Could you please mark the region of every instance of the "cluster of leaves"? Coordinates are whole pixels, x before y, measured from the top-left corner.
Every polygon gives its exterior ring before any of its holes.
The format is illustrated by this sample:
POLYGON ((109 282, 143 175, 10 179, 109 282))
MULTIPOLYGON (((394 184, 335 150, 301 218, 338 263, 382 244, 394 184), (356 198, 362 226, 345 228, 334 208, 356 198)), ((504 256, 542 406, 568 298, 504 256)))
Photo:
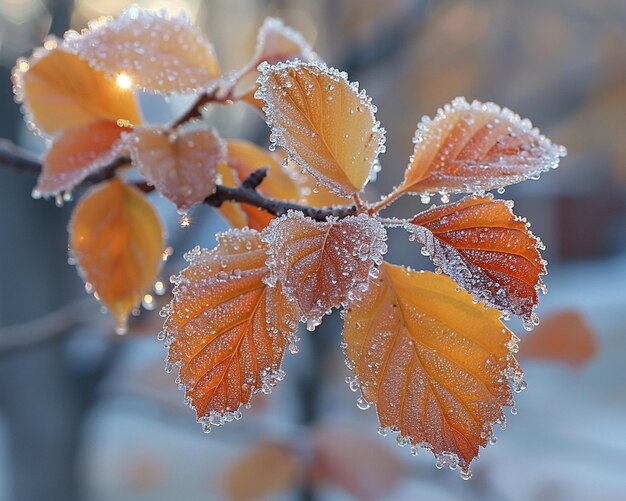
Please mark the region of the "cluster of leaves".
POLYGON ((284 376, 281 365, 285 350, 296 353, 300 320, 312 331, 333 308, 343 308, 343 343, 347 364, 355 372, 349 387, 360 392, 359 408, 376 405, 382 432, 394 431, 399 444, 432 449, 439 466, 460 467, 463 478, 470 478, 469 465, 491 438, 494 423, 505 424, 503 406, 514 406, 513 393, 524 388, 523 374, 514 356, 519 340, 501 321, 516 314, 529 329, 538 322, 535 312, 546 264, 539 254, 543 244, 529 231, 529 224, 512 213, 513 202, 498 200, 486 192, 528 179, 557 166, 565 152, 508 109, 459 98, 419 124, 403 182, 376 204, 363 200, 363 189, 380 169, 379 154, 385 151, 385 130, 379 126, 371 100, 346 74, 322 64, 300 35, 271 18, 260 28, 256 53, 246 67, 222 76, 213 48, 188 20, 131 8, 117 17, 96 22, 81 33, 69 32, 62 43, 51 39, 28 60, 19 60, 14 75, 15 90, 32 127, 52 140, 34 194, 61 198, 98 172, 108 174, 77 203, 69 228, 71 252, 88 284, 111 310, 120 329, 157 276, 164 244, 163 228, 145 195, 123 177, 127 167, 135 167, 148 183, 183 211, 210 198, 220 186, 236 187, 259 167, 268 167, 269 175, 257 190, 263 200, 278 199, 312 206, 355 205, 315 219, 295 209, 276 217, 262 210, 265 206, 226 201, 219 208, 235 228, 219 235, 214 250, 195 248, 185 255, 189 265, 173 279, 173 301, 161 312, 166 318, 161 338, 168 349, 167 368, 179 367, 177 381, 205 431, 239 417, 255 392, 268 393, 284 376), (270 128, 271 153, 245 141, 225 140, 200 119, 202 105, 246 102, 263 113, 270 128), (195 107, 171 125, 142 125, 134 91, 136 87, 153 93, 198 93, 195 107), (436 266, 436 273, 414 270, 383 261, 388 228, 404 229, 436 266), (437 192, 445 203, 404 219, 380 217, 380 211, 404 194, 419 195, 425 204, 437 192), (257 73, 255 85, 244 87, 245 77, 257 73), (450 194, 470 194, 449 204, 450 194))

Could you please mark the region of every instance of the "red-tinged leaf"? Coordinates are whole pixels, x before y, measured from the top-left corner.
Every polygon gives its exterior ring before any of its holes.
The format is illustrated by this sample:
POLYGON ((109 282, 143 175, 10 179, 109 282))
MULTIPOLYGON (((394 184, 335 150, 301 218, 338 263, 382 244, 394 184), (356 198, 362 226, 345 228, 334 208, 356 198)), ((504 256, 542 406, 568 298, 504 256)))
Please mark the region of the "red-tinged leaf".
POLYGON ((436 192, 447 193, 486 191, 503 187, 529 179, 558 166, 559 158, 566 154, 565 149, 554 144, 534 129, 528 120, 524 120, 509 110, 490 103, 483 104, 475 100, 471 105, 462 98, 458 98, 441 109, 433 120, 426 117, 418 126, 414 139, 415 147, 403 182, 398 188, 398 192, 427 194, 436 192))
POLYGON ((598 348, 597 336, 582 314, 575 310, 563 310, 546 317, 538 327, 526 337, 520 347, 519 356, 526 359, 535 359, 560 362, 575 368, 580 368, 591 360, 597 353, 598 348))
POLYGON ((423 253, 429 255, 433 262, 460 285, 483 301, 505 313, 518 315, 523 319, 525 327, 530 330, 539 322, 534 311, 538 302, 538 290, 547 291, 541 277, 546 274, 546 268, 538 249, 543 247, 540 241, 531 233, 525 220, 514 215, 511 210, 512 202, 494 200, 491 195, 479 196, 469 196, 457 202, 430 209, 414 217, 406 228, 423 247, 423 253))
POLYGON ((224 483, 228 499, 232 501, 247 501, 268 499, 294 487, 300 482, 305 473, 303 463, 298 451, 288 445, 276 442, 261 442, 254 445, 247 450, 230 465, 225 473, 224 483))
MULTIPOLYGON (((250 142, 241 140, 229 140, 227 144, 228 156, 228 164, 237 174, 238 184, 260 167, 268 167, 268 175, 257 189, 258 192, 267 197, 288 201, 298 202, 301 196, 299 184, 296 173, 285 168, 280 164, 277 158, 266 150, 250 142)), ((258 208, 245 204, 240 204, 240 209, 246 213, 246 225, 253 229, 261 230, 265 228, 274 217, 269 213, 258 208)))
POLYGON ((428 272, 409 271, 403 267, 383 263, 379 277, 370 286, 363 298, 348 305, 344 321, 344 337, 347 360, 353 369, 365 403, 375 404, 382 428, 399 432, 398 444, 431 449, 436 456, 440 467, 446 464, 460 466, 464 477, 469 477, 469 465, 491 436, 493 424, 504 419, 502 407, 514 404, 509 378, 517 391, 524 388, 523 375, 513 355, 518 339, 500 322, 500 312, 473 303, 471 295, 457 289, 455 282, 448 277, 428 272))
POLYGON ((404 473, 405 467, 400 458, 390 450, 388 446, 365 432, 355 431, 354 426, 326 424, 315 429, 313 436, 313 463, 312 467, 316 481, 323 484, 329 483, 340 487, 355 499, 367 501, 393 498, 393 493, 404 473))
POLYGON ((56 41, 52 38, 45 43, 50 49, 38 48, 29 60, 23 59, 18 60, 13 72, 14 91, 17 100, 22 102, 27 122, 30 128, 39 129, 46 134, 55 135, 66 129, 89 125, 96 121, 106 120, 123 125, 132 125, 140 123, 139 111, 132 90, 118 86, 114 80, 106 78, 104 72, 95 70, 77 56, 56 48, 56 41))
POLYGON ((358 192, 365 186, 376 163, 379 152, 384 151, 384 129, 379 128, 370 99, 364 92, 359 93, 357 84, 349 82, 345 73, 327 67, 322 63, 312 62, 306 63, 297 61, 271 66, 265 63, 261 65, 262 73, 258 80, 259 88, 255 96, 264 101, 267 122, 272 131, 272 139, 288 152, 289 156, 331 190, 345 196, 358 192))
POLYGON ((114 122, 100 120, 89 124, 68 129, 62 132, 60 136, 55 139, 50 148, 46 153, 43 160, 43 168, 36 185, 34 192, 44 196, 57 195, 64 191, 70 191, 87 177, 113 161, 118 155, 121 149, 120 136, 125 129, 114 122))
POLYGON ((274 220, 263 233, 264 240, 269 243, 269 256, 268 265, 272 273, 270 283, 281 283, 287 295, 296 299, 309 330, 313 330, 329 310, 359 295, 366 289, 374 264, 382 263, 382 256, 387 250, 385 230, 378 221, 365 215, 353 216, 339 220, 331 218, 324 222, 317 222, 299 212, 290 211, 287 215, 274 220))
POLYGON ((164 326, 164 334, 168 348, 168 367, 174 364, 180 367, 179 380, 189 402, 196 412, 196 416, 206 432, 213 426, 240 417, 240 407, 249 404, 251 396, 260 390, 267 394, 284 375, 280 367, 285 349, 291 343, 290 350, 295 352, 296 333, 298 318, 294 303, 283 294, 280 286, 270 287, 265 283, 270 273, 265 265, 267 245, 260 240, 260 234, 252 230, 232 230, 218 235, 218 246, 211 251, 195 248, 186 255, 189 265, 175 280, 174 298, 166 309, 167 317, 164 326))
POLYGON ((124 331, 128 315, 139 304, 147 289, 151 287, 161 266, 164 238, 162 226, 155 211, 140 191, 116 178, 99 185, 86 194, 75 207, 69 226, 70 240, 70 252, 76 260, 82 276, 112 313, 120 332, 124 331))
POLYGON ((226 159, 226 146, 215 130, 172 131, 161 126, 143 126, 135 128, 133 132, 125 137, 130 151, 132 162, 147 180, 149 184, 154 185, 159 192, 175 204, 179 210, 186 211, 216 191, 217 166, 226 159))
POLYGON ((69 50, 86 60, 94 67, 104 71, 110 75, 124 75, 128 80, 128 84, 153 92, 190 92, 215 87, 220 73, 219 66, 213 47, 205 38, 202 32, 190 22, 184 13, 171 17, 166 14, 142 9, 136 6, 132 6, 122 12, 118 17, 107 19, 100 23, 93 23, 88 30, 79 33, 70 31, 65 35, 65 44, 69 50))

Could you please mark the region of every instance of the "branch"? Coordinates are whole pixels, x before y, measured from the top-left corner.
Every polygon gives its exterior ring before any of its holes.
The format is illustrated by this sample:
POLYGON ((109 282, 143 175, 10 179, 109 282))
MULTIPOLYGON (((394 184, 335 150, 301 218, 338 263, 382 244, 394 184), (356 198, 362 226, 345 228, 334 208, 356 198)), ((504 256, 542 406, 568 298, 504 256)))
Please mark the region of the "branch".
MULTIPOLYGON (((318 208, 265 197, 255 190, 268 174, 267 168, 261 168, 251 173, 238 187, 217 186, 216 192, 205 199, 204 203, 213 207, 219 207, 225 202, 237 202, 246 204, 256 207, 276 216, 284 215, 290 210, 299 211, 311 218, 318 221, 323 221, 330 216, 341 218, 357 214, 358 210, 355 205, 332 208, 318 208)), ((41 172, 42 165, 33 155, 7 140, 0 139, 0 166, 20 172, 36 175, 41 172)), ((117 169, 130 164, 130 159, 126 157, 120 157, 100 171, 86 178, 79 186, 86 186, 95 184, 111 178, 115 175, 117 169)), ((155 189, 145 183, 138 183, 137 187, 148 194, 155 189)))
POLYGON ((62 336, 68 333, 70 329, 84 323, 92 323, 98 311, 93 305, 93 299, 89 298, 70 303, 60 309, 28 322, 0 329, 0 357, 5 354, 62 336))
POLYGON ((275 216, 282 216, 290 210, 299 211, 305 215, 317 221, 325 221, 330 216, 341 218, 358 214, 357 206, 344 206, 332 208, 319 208, 268 198, 257 192, 256 188, 268 174, 268 170, 265 166, 253 172, 236 188, 218 185, 216 192, 205 199, 204 203, 214 207, 220 207, 222 203, 227 201, 244 203, 261 209, 275 216))

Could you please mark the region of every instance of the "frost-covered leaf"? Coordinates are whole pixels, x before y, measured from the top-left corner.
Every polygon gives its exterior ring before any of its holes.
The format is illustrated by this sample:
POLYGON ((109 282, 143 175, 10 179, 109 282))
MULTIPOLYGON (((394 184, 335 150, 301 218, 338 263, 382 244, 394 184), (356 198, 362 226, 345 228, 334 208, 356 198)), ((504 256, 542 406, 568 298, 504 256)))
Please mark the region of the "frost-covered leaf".
POLYGON ((91 122, 91 123, 70 128, 62 132, 54 141, 44 157, 42 171, 38 179, 35 191, 44 196, 57 195, 64 191, 70 191, 87 177, 110 163, 118 156, 121 146, 120 136, 125 129, 114 122, 103 120, 91 122))
POLYGON ((357 84, 348 82, 346 74, 316 62, 307 63, 296 61, 272 66, 265 63, 261 65, 262 73, 258 80, 259 88, 255 96, 265 102, 266 120, 272 131, 272 140, 287 151, 300 167, 308 171, 322 183, 341 195, 351 195, 361 190, 367 182, 379 154, 384 148, 384 131, 376 120, 371 100, 363 91, 359 92, 357 84))
MULTIPOLYGON (((229 230, 217 236, 218 246, 211 251, 195 248, 186 255, 189 265, 175 280, 174 298, 165 310, 167 317, 164 326, 164 338, 169 349, 168 366, 174 364, 180 367, 179 378, 189 403, 195 409, 197 418, 207 433, 211 427, 240 417, 240 406, 248 404, 252 395, 260 390, 266 393, 284 376, 281 367, 284 351, 289 344, 298 341, 295 336, 298 320, 295 304, 283 294, 280 286, 270 287, 264 282, 270 274, 265 264, 267 247, 255 230, 229 230)), ((297 348, 293 345, 289 349, 295 352, 297 348)))
POLYGON ((226 159, 226 145, 215 130, 172 131, 162 126, 142 126, 134 129, 132 133, 126 135, 125 142, 130 150, 132 162, 143 176, 164 196, 174 203, 179 210, 187 210, 215 192, 218 164, 226 159))
POLYGON ((264 232, 263 239, 270 244, 268 264, 272 273, 269 283, 281 283, 286 293, 296 299, 309 330, 314 329, 329 310, 357 296, 367 289, 370 274, 374 265, 382 262, 382 256, 387 250, 385 230, 378 221, 365 215, 353 216, 342 219, 330 218, 324 222, 318 222, 298 212, 290 211, 287 215, 274 220, 264 232))
POLYGON ((397 431, 399 445, 410 445, 415 453, 419 447, 429 448, 436 455, 439 467, 446 465, 460 466, 464 477, 468 477, 470 464, 491 437, 493 424, 504 419, 502 407, 513 405, 512 386, 517 390, 524 389, 523 375, 512 353, 516 351, 516 337, 500 322, 500 312, 473 303, 470 295, 457 289, 455 282, 447 277, 429 272, 410 271, 403 267, 383 263, 379 277, 373 281, 363 298, 348 305, 344 321, 344 337, 347 360, 357 378, 351 385, 362 390, 359 407, 366 408, 368 403, 375 404, 382 429, 397 431))
POLYGON ((156 212, 140 191, 116 178, 100 184, 85 195, 75 207, 69 226, 69 238, 70 251, 77 263, 82 276, 111 312, 121 332, 125 327, 128 315, 140 302, 146 290, 152 285, 161 266, 164 238, 163 229, 156 212))
MULTIPOLYGON (((236 73, 234 78, 240 80, 247 75, 257 74, 257 67, 263 62, 274 64, 296 59, 304 61, 315 59, 312 49, 300 33, 285 25, 281 19, 269 17, 265 20, 258 33, 255 53, 249 62, 240 70, 236 73)), ((237 98, 249 103, 256 107, 262 112, 263 103, 253 97, 257 88, 257 84, 248 82, 244 91, 238 92, 237 98)))
POLYGON ((495 199, 489 194, 484 196, 468 196, 458 202, 429 209, 414 217, 406 228, 423 247, 422 253, 429 255, 433 262, 460 285, 483 301, 507 314, 515 314, 522 318, 526 329, 530 329, 539 322, 534 311, 538 302, 538 291, 547 291, 541 277, 546 274, 545 262, 538 251, 544 245, 528 230, 529 222, 512 214, 512 202, 495 199))
MULTIPOLYGON (((281 200, 297 202, 301 198, 301 194, 296 173, 283 167, 275 155, 271 155, 268 151, 250 142, 242 140, 229 140, 227 144, 228 158, 228 164, 237 176, 237 185, 258 168, 268 167, 268 174, 256 191, 267 197, 281 200)), ((240 204, 240 208, 246 213, 246 225, 254 229, 261 230, 267 226, 274 216, 258 208, 245 204, 240 204)))
POLYGON ((311 59, 312 53, 312 49, 300 33, 285 25, 281 19, 269 17, 265 20, 259 31, 257 38, 257 45, 253 63, 254 67, 258 66, 261 62, 266 62, 272 65, 289 60, 298 59, 305 61, 311 59))
POLYGON ((220 74, 219 65, 212 45, 207 41, 201 31, 193 25, 184 13, 170 17, 166 13, 144 10, 136 6, 131 6, 115 18, 108 18, 100 22, 91 22, 90 28, 79 34, 72 30, 65 35, 65 44, 68 49, 88 61, 93 66, 111 75, 124 74, 129 80, 129 84, 153 92, 191 92, 214 87, 220 74))
POLYGON ((565 149, 554 144, 546 138, 527 120, 523 120, 511 111, 491 103, 474 102, 470 104, 462 98, 457 98, 450 104, 439 110, 437 116, 432 120, 425 116, 418 126, 413 141, 415 145, 403 183, 398 188, 400 192, 426 194, 435 192, 446 193, 486 191, 503 187, 529 179, 558 166, 559 159, 566 154, 565 149))
POLYGON ((132 125, 140 123, 139 111, 132 90, 118 86, 114 80, 105 77, 105 73, 96 70, 77 56, 56 47, 56 41, 51 39, 46 41, 46 48, 38 48, 31 58, 18 60, 13 72, 14 92, 17 100, 23 103, 23 107, 29 127, 41 130, 44 134, 54 135, 65 129, 88 125, 95 121, 108 120, 121 125, 132 125))

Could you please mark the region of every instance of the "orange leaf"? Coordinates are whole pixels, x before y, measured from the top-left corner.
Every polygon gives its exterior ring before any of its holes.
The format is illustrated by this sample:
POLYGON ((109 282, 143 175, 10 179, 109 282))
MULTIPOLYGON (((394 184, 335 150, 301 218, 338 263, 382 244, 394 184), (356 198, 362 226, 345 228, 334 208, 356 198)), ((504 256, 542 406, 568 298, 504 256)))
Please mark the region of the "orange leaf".
POLYGON ((297 58, 306 61, 312 58, 312 49, 300 33, 285 25, 281 19, 269 17, 265 19, 258 33, 256 52, 251 65, 255 68, 263 61, 274 64, 297 58))
POLYGON ((363 92, 359 93, 357 84, 348 82, 346 74, 316 62, 305 63, 298 61, 271 66, 266 63, 261 65, 262 73, 258 80, 259 88, 255 96, 265 102, 266 120, 272 131, 272 139, 287 152, 300 167, 305 169, 333 191, 345 196, 359 192, 366 184, 379 154, 384 148, 384 130, 379 127, 370 98, 363 92))
POLYGON ((385 230, 377 220, 363 214, 342 219, 330 218, 324 222, 317 222, 299 212, 291 211, 286 215, 273 221, 264 233, 264 240, 269 243, 269 266, 272 273, 270 283, 281 282, 286 294, 295 299, 307 323, 307 329, 312 330, 321 323, 322 318, 331 308, 336 307, 366 290, 373 264, 382 262, 382 256, 387 250, 385 230))
POLYGON ((529 231, 527 222, 511 212, 512 202, 496 200, 489 194, 484 196, 469 196, 455 203, 432 208, 414 217, 406 228, 424 247, 422 252, 429 255, 433 262, 460 285, 483 301, 507 314, 514 314, 522 317, 526 328, 530 330, 539 322, 534 311, 538 302, 538 290, 547 291, 540 275, 546 275, 545 262, 537 250, 544 245, 529 231))
MULTIPOLYGON (((227 144, 228 152, 228 164, 237 174, 240 183, 251 173, 261 167, 268 167, 268 175, 257 189, 262 194, 267 197, 296 202, 300 200, 301 194, 298 185, 297 174, 282 167, 275 157, 271 155, 265 150, 250 142, 241 140, 229 140, 227 144)), ((240 204, 240 208, 246 213, 248 226, 254 229, 261 230, 267 226, 274 216, 258 208, 245 204, 240 204)))
POLYGON ((108 182, 102 183, 87 193, 75 207, 69 226, 70 240, 70 251, 79 265, 81 274, 111 311, 120 332, 125 328, 127 318, 131 311, 141 300, 145 292, 152 284, 161 266, 164 236, 161 224, 156 213, 140 191, 116 178, 108 182))
POLYGON ((115 19, 109 18, 98 24, 92 24, 89 29, 79 33, 72 31, 66 33, 65 43, 69 50, 79 55, 95 67, 111 75, 122 74, 130 79, 129 84, 154 92, 192 92, 214 86, 220 73, 219 65, 212 45, 207 41, 201 31, 182 13, 174 17, 133 6, 125 10, 115 19))
MULTIPOLYGON (((285 25, 281 19, 269 17, 265 20, 258 33, 255 53, 251 60, 242 69, 237 72, 237 78, 245 83, 244 76, 256 72, 258 65, 263 62, 275 64, 289 60, 297 59, 307 61, 316 58, 310 46, 300 33, 285 25)), ((252 84, 248 83, 245 90, 238 93, 237 98, 247 102, 262 111, 263 103, 253 98, 257 87, 256 83, 252 84)))
POLYGON ((492 103, 485 104, 475 101, 470 105, 464 98, 458 98, 438 112, 437 116, 432 121, 427 117, 419 124, 414 139, 415 147, 403 182, 397 190, 403 192, 428 194, 434 192, 448 193, 485 191, 506 186, 526 180, 558 166, 559 158, 566 155, 565 149, 555 145, 533 128, 528 120, 521 120, 519 116, 492 103))
MULTIPOLYGON (((248 225, 247 215, 242 209, 240 204, 235 202, 223 202, 219 209, 222 214, 231 225, 235 228, 242 228, 248 225)), ((235 187, 239 184, 235 173, 226 162, 222 162, 217 166, 218 180, 218 184, 230 187, 235 187)))
POLYGON ((247 450, 230 465, 225 475, 225 489, 230 500, 235 501, 248 501, 260 499, 267 499, 271 496, 292 488, 298 484, 304 473, 303 465, 297 451, 290 446, 274 442, 261 442, 254 445, 247 450))
POLYGON ((43 162, 43 168, 34 191, 45 196, 56 195, 63 191, 69 191, 82 182, 86 177, 112 162, 118 156, 121 146, 120 136, 125 129, 114 122, 103 120, 99 120, 86 125, 77 126, 63 131, 60 136, 55 139, 50 148, 46 153, 43 162))
POLYGON ((168 352, 168 367, 174 364, 180 367, 179 378, 187 399, 196 411, 196 417, 207 433, 214 426, 240 417, 240 406, 248 404, 252 395, 260 390, 266 393, 285 375, 280 369, 284 351, 288 344, 291 351, 296 352, 298 314, 294 304, 282 292, 281 287, 268 287, 265 282, 269 273, 265 265, 267 245, 260 240, 260 234, 252 230, 232 230, 218 235, 218 246, 211 251, 195 248, 186 255, 189 265, 175 280, 174 298, 166 309, 167 317, 164 327, 168 352))
MULTIPOLYGON (((114 80, 105 78, 105 74, 90 67, 88 63, 76 56, 61 49, 47 49, 39 48, 29 60, 19 59, 13 72, 14 90, 17 100, 22 102, 28 123, 31 128, 40 128, 44 133, 53 135, 65 129, 87 125, 100 120, 107 120, 125 125, 131 125, 140 123, 139 113, 133 92, 116 84, 114 80)), ((46 41, 46 46, 55 47, 56 43, 53 39, 46 41)))
POLYGON ((345 350, 348 362, 354 371, 363 396, 359 406, 366 407, 368 402, 376 405, 381 426, 399 432, 398 441, 400 445, 410 444, 414 451, 419 447, 430 448, 436 456, 440 467, 445 464, 461 467, 463 476, 468 478, 470 462, 478 455, 479 447, 485 445, 492 432, 492 424, 504 419, 502 407, 514 404, 508 378, 513 378, 513 386, 518 390, 524 389, 523 375, 513 355, 518 339, 501 323, 499 312, 473 303, 469 293, 457 292, 455 282, 447 277, 429 272, 416 272, 384 262, 379 275, 361 301, 355 301, 347 307, 344 328, 345 350))
POLYGON ((164 196, 174 203, 179 210, 185 211, 200 203, 215 191, 218 164, 226 159, 226 145, 215 130, 172 131, 167 128, 158 126, 136 127, 132 133, 127 135, 125 141, 129 148, 133 165, 137 167, 142 175, 164 196))
POLYGON ((598 349, 596 335, 583 316, 575 310, 562 310, 543 319, 541 325, 525 338, 520 347, 520 357, 531 359, 552 360, 559 361, 574 368, 579 368, 592 359, 596 354, 598 349))

